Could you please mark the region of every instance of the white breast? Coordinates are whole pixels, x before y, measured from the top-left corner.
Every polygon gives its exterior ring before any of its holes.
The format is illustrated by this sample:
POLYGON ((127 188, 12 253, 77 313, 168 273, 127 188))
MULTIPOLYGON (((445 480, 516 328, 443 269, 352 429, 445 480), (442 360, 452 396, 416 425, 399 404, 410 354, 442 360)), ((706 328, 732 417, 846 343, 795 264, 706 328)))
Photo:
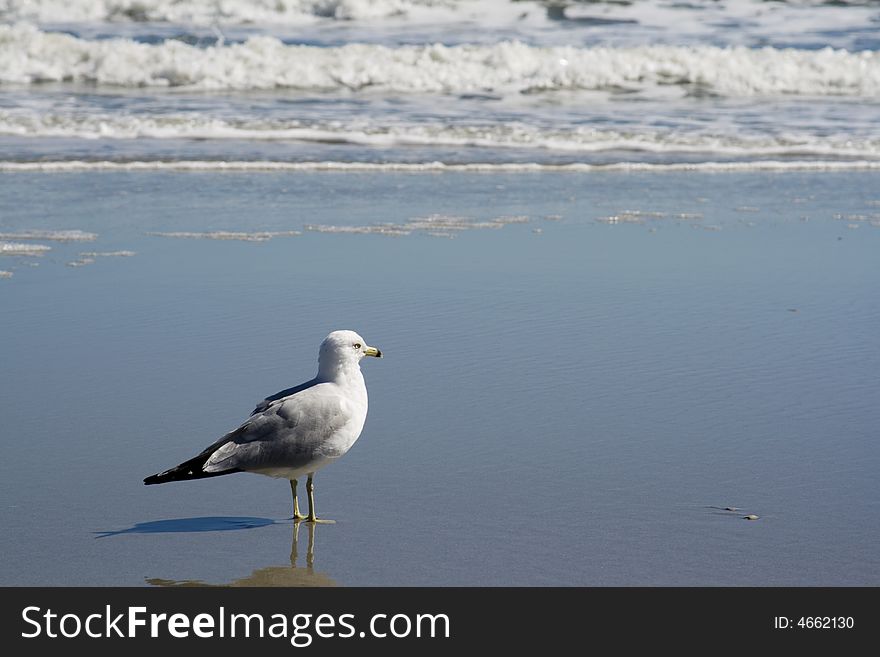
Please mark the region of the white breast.
POLYGON ((346 453, 353 445, 361 434, 366 419, 368 407, 368 399, 365 385, 362 375, 337 384, 344 388, 344 397, 350 406, 350 420, 332 435, 322 446, 321 455, 325 458, 331 459, 338 458, 346 453))

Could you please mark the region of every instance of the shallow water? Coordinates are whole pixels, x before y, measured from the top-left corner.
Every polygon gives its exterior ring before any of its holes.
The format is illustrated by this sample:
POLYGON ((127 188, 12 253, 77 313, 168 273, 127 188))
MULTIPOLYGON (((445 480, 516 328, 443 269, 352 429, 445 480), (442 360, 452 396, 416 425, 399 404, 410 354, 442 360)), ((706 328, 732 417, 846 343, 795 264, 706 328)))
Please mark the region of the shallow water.
POLYGON ((534 173, 508 174, 79 172, 0 175, 0 233, 73 230, 96 234, 93 242, 0 237, 4 241, 52 246, 43 256, 1 256, 2 342, 0 509, 3 584, 159 585, 191 583, 389 585, 876 585, 880 583, 877 426, 880 414, 878 319, 880 189, 878 173, 534 173), (363 365, 372 403, 363 435, 350 454, 315 477, 318 510, 338 524, 301 529, 294 547, 287 483, 246 474, 145 488, 141 478, 191 456, 244 418, 257 400, 314 375, 317 345, 328 331, 354 327, 387 355, 363 365), (305 227, 399 226, 434 214, 445 227, 397 236, 316 232, 305 227), (302 232, 258 241, 160 237, 148 233, 247 233, 302 232), (80 255, 132 251, 128 257, 80 255))

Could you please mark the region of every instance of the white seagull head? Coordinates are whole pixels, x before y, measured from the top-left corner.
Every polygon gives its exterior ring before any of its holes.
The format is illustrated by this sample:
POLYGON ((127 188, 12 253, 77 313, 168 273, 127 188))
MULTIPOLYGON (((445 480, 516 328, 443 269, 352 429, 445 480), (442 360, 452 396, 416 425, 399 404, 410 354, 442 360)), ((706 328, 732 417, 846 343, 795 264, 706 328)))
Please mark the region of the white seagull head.
POLYGON ((337 330, 328 335, 321 344, 319 354, 319 368, 323 371, 330 371, 347 368, 352 365, 357 365, 363 357, 368 356, 381 358, 382 354, 379 349, 369 346, 359 334, 350 330, 337 330))

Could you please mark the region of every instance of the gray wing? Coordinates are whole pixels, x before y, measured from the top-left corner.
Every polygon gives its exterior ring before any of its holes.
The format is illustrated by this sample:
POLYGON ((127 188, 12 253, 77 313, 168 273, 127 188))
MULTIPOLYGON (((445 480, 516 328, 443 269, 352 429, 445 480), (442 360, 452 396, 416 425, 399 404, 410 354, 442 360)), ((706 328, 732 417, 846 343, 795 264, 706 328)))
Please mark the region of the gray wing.
POLYGON ((271 407, 272 405, 289 397, 317 385, 317 380, 313 379, 302 384, 286 389, 266 398, 257 405, 251 414, 253 416, 262 413, 271 407))
POLYGON ((310 387, 294 394, 268 402, 262 411, 259 406, 244 424, 212 445, 213 451, 204 463, 203 470, 208 473, 236 470, 258 470, 270 468, 296 468, 305 466, 316 458, 333 455, 326 451, 328 440, 353 418, 350 404, 332 390, 319 385, 310 387))

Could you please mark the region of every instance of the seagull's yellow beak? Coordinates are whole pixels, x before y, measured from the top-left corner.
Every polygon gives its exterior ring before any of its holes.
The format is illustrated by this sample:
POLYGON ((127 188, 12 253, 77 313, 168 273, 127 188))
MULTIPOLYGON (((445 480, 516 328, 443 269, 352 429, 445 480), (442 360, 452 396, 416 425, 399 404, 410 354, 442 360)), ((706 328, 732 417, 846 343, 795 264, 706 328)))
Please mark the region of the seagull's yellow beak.
POLYGON ((380 358, 382 358, 382 353, 378 348, 368 346, 364 350, 364 355, 369 356, 380 358))

